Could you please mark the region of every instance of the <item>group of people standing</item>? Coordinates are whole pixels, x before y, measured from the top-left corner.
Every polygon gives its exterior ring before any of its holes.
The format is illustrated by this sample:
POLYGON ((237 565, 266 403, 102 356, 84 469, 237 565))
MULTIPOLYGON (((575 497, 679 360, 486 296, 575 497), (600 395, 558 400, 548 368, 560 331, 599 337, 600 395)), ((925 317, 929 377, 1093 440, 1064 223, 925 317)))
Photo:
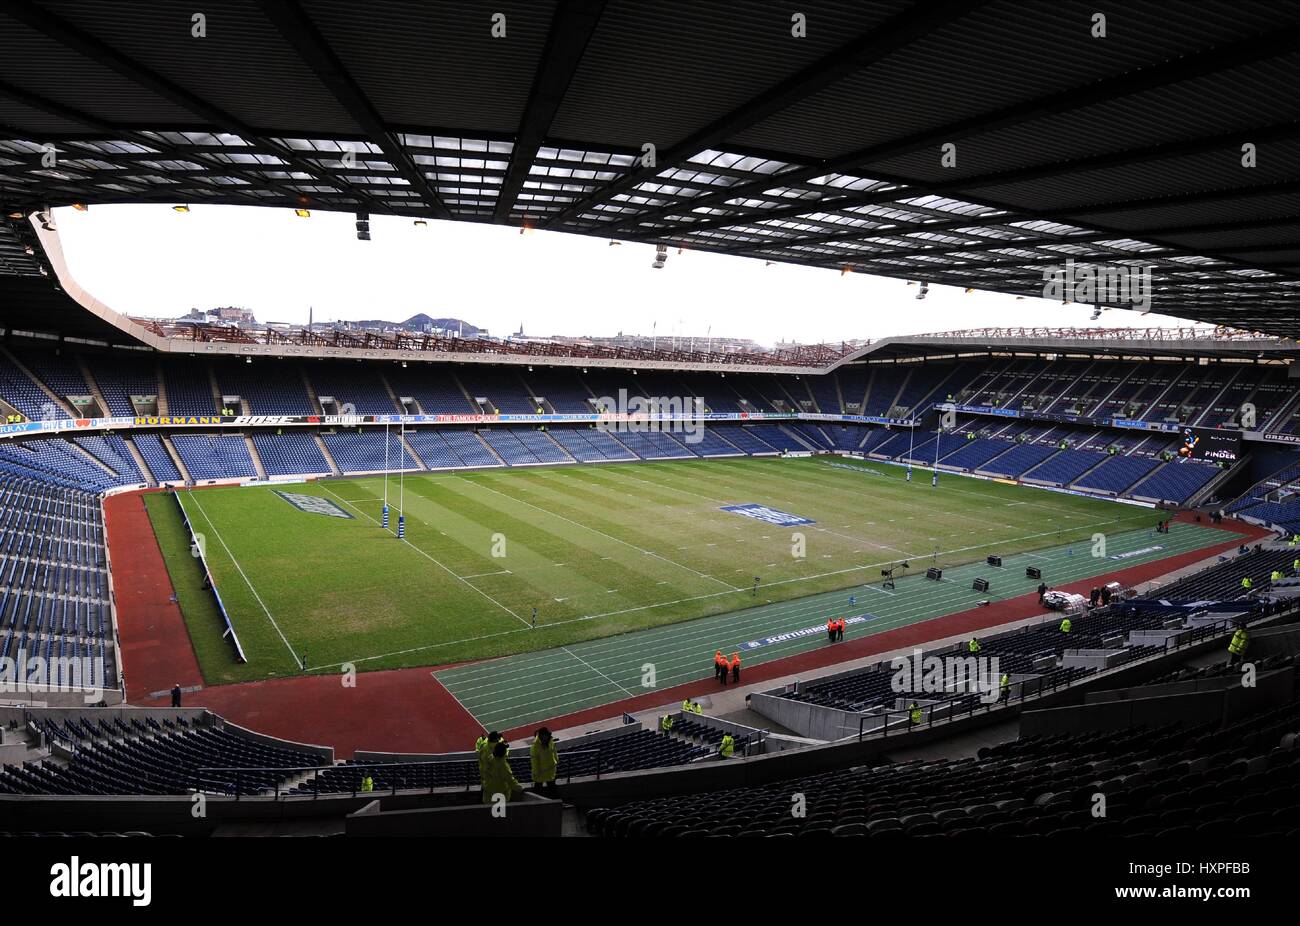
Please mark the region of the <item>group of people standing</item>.
POLYGON ((721 650, 717 650, 714 657, 715 665, 715 679, 719 680, 722 685, 727 685, 729 675, 732 682, 740 683, 741 662, 738 652, 734 652, 729 659, 722 654, 721 650))
POLYGON ((826 626, 827 628, 829 642, 838 642, 843 640, 846 623, 846 619, 833 617, 828 619, 826 626))
MULTIPOLYGON (((477 739, 475 747, 478 759, 483 804, 492 803, 496 794, 502 794, 508 802, 521 794, 524 789, 515 777, 509 762, 509 746, 499 732, 492 731, 477 739)), ((548 728, 542 727, 536 733, 530 747, 531 775, 535 791, 553 797, 559 795, 556 783, 558 763, 557 741, 548 728)))

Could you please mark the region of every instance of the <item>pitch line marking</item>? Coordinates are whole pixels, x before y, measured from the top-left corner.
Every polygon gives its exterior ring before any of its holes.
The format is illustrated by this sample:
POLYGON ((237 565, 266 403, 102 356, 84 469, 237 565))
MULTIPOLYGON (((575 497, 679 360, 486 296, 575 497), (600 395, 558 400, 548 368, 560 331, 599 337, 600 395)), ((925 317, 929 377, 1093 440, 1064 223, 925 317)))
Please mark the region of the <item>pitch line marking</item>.
MULTIPOLYGON (((516 634, 523 631, 518 629, 501 631, 452 641, 446 641, 380 654, 348 660, 353 663, 374 661, 450 646, 479 642, 501 636, 516 634)), ((557 627, 612 616, 617 616, 629 612, 670 606, 708 598, 718 597, 729 593, 719 592, 679 599, 594 615, 590 615, 547 623, 544 628, 557 627)), ((772 583, 768 585, 779 585, 816 579, 849 572, 878 567, 887 564, 883 562, 854 567, 810 576, 793 578, 772 583)), ((938 555, 949 555, 954 553, 986 548, 1020 540, 1049 535, 1060 531, 1047 531, 1018 538, 966 547, 948 551, 943 551, 938 555)), ((1114 519, 1110 521, 1096 522, 1091 526, 1101 526, 1124 523, 1125 519, 1114 519)), ((483 660, 479 665, 485 665, 510 657, 502 656, 483 660)), ((341 662, 314 667, 308 671, 339 666, 344 663, 341 662)), ((667 580, 662 580, 659 584, 667 584, 667 580)), ((1191 547, 1187 549, 1198 549, 1201 547, 1191 547)), ((653 630, 666 628, 649 628, 653 630)), ((1176 552, 1187 552, 1185 549, 1176 552)), ((675 624, 667 627, 675 628, 675 624)))
POLYGON ((560 647, 563 651, 589 669, 629 696, 633 696, 633 693, 593 666, 588 662, 575 654, 566 647, 560 647))
POLYGON ((557 513, 549 511, 523 499, 515 497, 484 484, 467 479, 463 479, 466 483, 496 494, 514 503, 521 504, 547 515, 599 535, 647 555, 651 556, 701 577, 723 585, 733 591, 742 590, 718 578, 701 572, 683 564, 676 562, 650 550, 645 549, 600 530, 580 523, 557 513))
MULTIPOLYGON (((513 617, 525 626, 531 629, 531 624, 506 606, 459 575, 424 550, 416 546, 407 538, 402 538, 401 542, 429 560, 453 577, 513 617)), ((361 508, 331 490, 326 486, 321 486, 328 492, 353 507, 376 525, 380 522, 361 508)))
POLYGON ((234 565, 267 617, 269 621, 290 653, 294 660, 295 664, 301 664, 298 656, 284 634, 265 603, 240 564, 226 543, 215 523, 210 518, 201 504, 191 493, 185 493, 191 495, 191 499, 211 528, 234 565))

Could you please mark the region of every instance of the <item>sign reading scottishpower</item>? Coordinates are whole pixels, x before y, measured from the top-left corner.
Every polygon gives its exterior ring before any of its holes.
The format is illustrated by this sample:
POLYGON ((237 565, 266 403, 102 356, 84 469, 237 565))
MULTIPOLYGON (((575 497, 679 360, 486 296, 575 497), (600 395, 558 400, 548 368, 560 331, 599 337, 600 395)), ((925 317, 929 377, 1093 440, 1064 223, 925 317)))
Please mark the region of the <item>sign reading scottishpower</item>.
POLYGON ((346 519, 353 519, 353 516, 331 500, 319 496, 274 490, 276 494, 298 509, 305 512, 346 519))
MULTIPOLYGON (((739 648, 745 650, 750 650, 816 635, 820 633, 826 633, 826 626, 822 624, 791 631, 742 643, 739 648)), ((860 614, 845 619, 845 625, 851 625, 863 623, 877 619, 877 615, 869 614, 860 614)))
POLYGON ((720 510, 728 511, 781 527, 814 524, 814 520, 787 513, 759 504, 747 504, 745 505, 723 506, 720 510))

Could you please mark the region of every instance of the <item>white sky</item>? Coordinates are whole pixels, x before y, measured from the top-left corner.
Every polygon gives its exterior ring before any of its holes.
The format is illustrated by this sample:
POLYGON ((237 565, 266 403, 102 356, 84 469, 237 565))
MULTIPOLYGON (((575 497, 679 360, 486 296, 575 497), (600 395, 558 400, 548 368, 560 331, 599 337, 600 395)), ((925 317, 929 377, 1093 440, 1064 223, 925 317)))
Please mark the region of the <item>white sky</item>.
POLYGON ((665 269, 653 270, 654 246, 628 242, 613 248, 605 239, 470 223, 431 221, 422 229, 406 218, 371 216, 372 242, 356 241, 353 215, 318 211, 302 220, 289 209, 196 205, 185 215, 163 205, 94 206, 85 214, 65 207, 55 213, 70 271, 84 287, 115 310, 138 316, 175 317, 192 309, 231 305, 252 308, 259 320, 305 323, 310 305, 316 321, 376 318, 399 321, 422 311, 434 317, 459 317, 501 337, 523 327, 531 335, 612 335, 621 332, 704 338, 709 335, 750 338, 769 345, 785 339, 807 343, 991 326, 1168 326, 1188 323, 1162 316, 1110 309, 1097 323, 1089 323, 1090 307, 933 285, 922 302, 904 281, 704 253, 671 251, 665 269))

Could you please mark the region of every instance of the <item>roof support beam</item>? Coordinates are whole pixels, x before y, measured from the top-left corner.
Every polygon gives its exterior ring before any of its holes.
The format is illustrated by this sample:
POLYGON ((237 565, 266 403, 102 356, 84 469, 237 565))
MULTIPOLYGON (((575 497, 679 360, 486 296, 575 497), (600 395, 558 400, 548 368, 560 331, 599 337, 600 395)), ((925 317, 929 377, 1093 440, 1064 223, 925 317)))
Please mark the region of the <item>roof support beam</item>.
POLYGON ((427 179, 411 157, 386 128, 374 106, 327 43, 319 30, 295 0, 259 0, 259 6, 287 42, 393 166, 411 185, 438 218, 449 218, 450 214, 427 179))
POLYGON ((561 0, 556 9, 519 127, 516 133, 509 166, 497 200, 494 217, 497 222, 507 222, 539 149, 553 121, 606 5, 606 0, 561 0))
MULTIPOLYGON (((386 213, 391 211, 386 204, 331 177, 329 173, 299 157, 292 149, 262 135, 232 115, 168 80, 105 43, 28 0, 12 0, 3 7, 5 13, 68 48, 114 71, 127 79, 209 122, 215 130, 230 132, 270 150, 282 159, 314 177, 322 178, 319 182, 333 183, 351 190, 370 203, 375 211, 386 213)), ((295 193, 297 199, 307 198, 295 193)), ((118 134, 126 134, 119 127, 118 134)))
POLYGON ((852 74, 902 49, 920 37, 932 33, 946 24, 986 4, 989 0, 926 0, 917 3, 791 77, 769 88, 735 109, 689 135, 662 153, 653 166, 644 166, 597 190, 550 218, 545 227, 558 227, 591 206, 685 161, 702 150, 713 147, 852 74))
MULTIPOLYGON (((872 162, 897 157, 959 137, 983 134, 1030 121, 1054 116, 1190 80, 1208 74, 1293 52, 1300 37, 1300 27, 1291 27, 1237 41, 1207 51, 1096 81, 1089 85, 1061 91, 900 138, 861 149, 828 160, 699 198, 690 208, 721 205, 733 199, 756 196, 780 184, 808 180, 827 174, 854 170, 872 162)), ((674 208, 662 207, 617 222, 617 228, 674 214, 674 208)))

